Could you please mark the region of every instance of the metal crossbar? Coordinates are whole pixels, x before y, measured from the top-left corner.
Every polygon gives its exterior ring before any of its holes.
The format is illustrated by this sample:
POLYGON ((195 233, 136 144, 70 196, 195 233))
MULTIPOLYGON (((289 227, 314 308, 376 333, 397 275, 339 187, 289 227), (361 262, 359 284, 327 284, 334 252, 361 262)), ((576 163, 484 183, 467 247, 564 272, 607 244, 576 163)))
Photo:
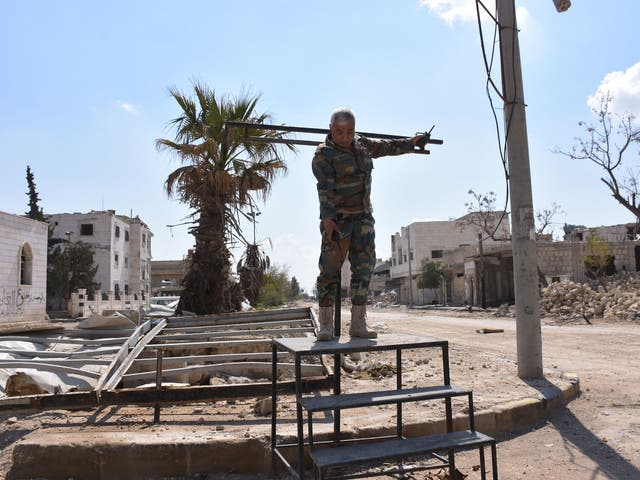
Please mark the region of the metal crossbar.
MULTIPOLYGON (((307 127, 268 124, 234 121, 227 121, 225 124, 225 129, 234 128, 239 128, 244 129, 244 139, 249 141, 271 143, 279 143, 312 146, 316 146, 321 142, 312 140, 282 138, 280 137, 261 137, 255 135, 255 130, 262 130, 278 132, 295 133, 302 133, 320 135, 325 135, 331 132, 327 129, 307 127)), ((411 138, 405 135, 397 135, 366 132, 357 132, 364 137, 379 139, 398 139, 411 138)), ((442 145, 444 140, 427 137, 424 143, 431 144, 442 145)), ((411 153, 424 154, 430 154, 430 151, 423 148, 416 147, 411 153)))

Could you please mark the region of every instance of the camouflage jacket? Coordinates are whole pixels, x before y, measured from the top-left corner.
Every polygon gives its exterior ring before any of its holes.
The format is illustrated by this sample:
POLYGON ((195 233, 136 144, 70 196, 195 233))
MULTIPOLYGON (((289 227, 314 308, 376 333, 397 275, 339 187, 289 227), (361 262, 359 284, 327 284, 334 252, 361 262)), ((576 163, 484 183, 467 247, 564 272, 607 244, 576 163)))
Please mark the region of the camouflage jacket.
POLYGON ((317 182, 321 219, 329 218, 336 219, 339 214, 346 215, 350 214, 371 213, 372 209, 370 200, 371 186, 371 172, 373 168, 372 158, 408 153, 414 149, 413 145, 408 139, 390 140, 373 140, 356 134, 353 143, 356 154, 333 143, 329 134, 325 141, 317 147, 312 163, 312 169, 317 182))

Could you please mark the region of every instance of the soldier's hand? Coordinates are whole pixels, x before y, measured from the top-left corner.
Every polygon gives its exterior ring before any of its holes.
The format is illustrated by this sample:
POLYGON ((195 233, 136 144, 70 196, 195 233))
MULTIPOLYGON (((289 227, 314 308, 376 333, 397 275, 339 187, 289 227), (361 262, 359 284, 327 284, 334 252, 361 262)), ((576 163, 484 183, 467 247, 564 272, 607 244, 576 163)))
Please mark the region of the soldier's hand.
POLYGON ((327 241, 332 241, 333 239, 334 232, 338 234, 338 228, 336 223, 333 219, 329 218, 325 218, 322 222, 327 241))
POLYGON ((429 137, 431 135, 427 132, 425 132, 417 135, 410 139, 410 140, 414 146, 421 140, 429 137))

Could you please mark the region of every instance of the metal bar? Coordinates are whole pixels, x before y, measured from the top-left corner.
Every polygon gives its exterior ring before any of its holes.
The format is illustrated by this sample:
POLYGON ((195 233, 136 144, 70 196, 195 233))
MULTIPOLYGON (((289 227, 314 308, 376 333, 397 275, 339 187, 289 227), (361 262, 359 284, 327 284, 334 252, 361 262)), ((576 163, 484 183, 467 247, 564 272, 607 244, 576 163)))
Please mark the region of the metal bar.
MULTIPOLYGON (((341 391, 341 353, 334 353, 334 395, 340 395, 341 391)), ((333 410, 334 422, 334 432, 333 441, 336 446, 340 443, 341 424, 341 410, 337 408, 333 410)))
MULTIPOLYGON (((284 125, 262 124, 247 122, 228 121, 224 123, 226 127, 239 128, 252 128, 262 130, 266 130, 288 132, 299 133, 322 134, 326 135, 331 131, 328 129, 305 127, 290 126, 284 125)), ((397 139, 412 138, 405 135, 400 135, 384 134, 368 132, 356 132, 360 135, 371 138, 384 139, 397 139)), ((439 144, 443 144, 443 140, 431 139, 427 143, 439 144)))
MULTIPOLYGON (((159 349, 155 352, 157 353, 156 364, 156 395, 158 401, 161 395, 162 383, 163 357, 163 349, 159 349)), ((157 424, 160 420, 160 403, 156 403, 154 407, 154 424, 157 424)))
POLYGON ((334 337, 340 337, 341 333, 341 269, 338 274, 336 295, 334 305, 334 337))
MULTIPOLYGON (((52 358, 47 358, 45 359, 22 359, 19 361, 26 364, 39 363, 43 363, 51 365, 79 366, 90 365, 103 365, 107 366, 111 363, 111 359, 93 359, 89 358, 85 359, 52 358)), ((15 363, 16 359, 0 360, 0 368, 4 368, 7 363, 15 363)))
POLYGON ((140 340, 131 351, 128 356, 124 359, 119 367, 108 380, 104 383, 104 389, 111 389, 115 388, 134 361, 141 352, 166 325, 166 320, 163 319, 140 340))
POLYGON ((130 349, 137 342, 141 335, 149 331, 151 327, 151 321, 146 321, 135 329, 133 333, 129 337, 122 345, 115 356, 107 369, 98 382, 95 390, 98 398, 99 399, 104 386, 108 379, 117 369, 126 358, 130 349))
POLYGON ((272 411, 271 414, 271 438, 272 460, 272 470, 275 474, 276 454, 276 437, 277 405, 277 362, 278 354, 276 342, 272 342, 272 361, 271 402, 272 411))
MULTIPOLYGON (((243 140, 254 142, 285 144, 293 144, 309 146, 317 146, 322 142, 314 141, 292 139, 284 139, 264 137, 258 137, 246 136, 243 140)), ((430 150, 417 148, 407 153, 425 154, 427 155, 431 153, 430 150)))
POLYGON ((27 336, 6 336, 0 337, 0 341, 22 341, 43 344, 74 344, 92 346, 111 345, 120 344, 124 341, 126 341, 128 337, 107 338, 93 339, 71 338, 41 337, 27 336))
MULTIPOLYGON (((158 402, 154 388, 141 389, 137 388, 125 388, 114 390, 104 390, 98 400, 94 391, 80 392, 69 392, 62 394, 47 394, 4 398, 0 399, 0 412, 21 411, 40 411, 85 408, 94 408, 100 406, 119 405, 135 405, 152 407, 158 402)), ((256 397, 270 395, 272 387, 271 382, 242 384, 178 387, 162 390, 160 402, 163 405, 173 406, 179 404, 188 404, 202 402, 211 402, 236 398, 256 397)), ((304 379, 303 383, 308 391, 312 391, 330 388, 330 379, 324 376, 304 379)), ((279 382, 278 387, 279 392, 295 393, 295 380, 279 382)))
POLYGON ((262 321, 291 320, 310 318, 310 307, 300 308, 284 309, 269 311, 245 312, 240 312, 224 314, 208 315, 185 317, 170 317, 168 320, 168 327, 179 326, 194 326, 211 324, 212 325, 221 325, 237 323, 246 323, 262 321))
MULTIPOLYGON (((402 390, 402 349, 398 348, 396 351, 396 363, 397 367, 396 380, 396 386, 398 390, 402 390)), ((403 407, 402 402, 398 402, 396 407, 397 409, 397 436, 402 438, 403 434, 403 418, 402 420, 403 407)))
POLYGON ((215 331, 227 329, 241 330, 257 328, 279 327, 308 325, 312 323, 311 318, 300 318, 302 319, 287 320, 265 321, 246 323, 220 324, 197 326, 166 326, 163 333, 171 333, 175 332, 180 333, 191 333, 215 331))
POLYGON ((8 360, 4 360, 0 366, 1 368, 20 369, 31 369, 68 374, 91 378, 96 380, 100 378, 100 374, 96 372, 88 371, 77 368, 61 365, 53 365, 49 364, 44 361, 36 362, 38 361, 24 361, 16 360, 12 361, 8 360))
POLYGON ((480 445, 479 448, 480 467, 481 475, 481 480, 486 480, 486 465, 484 451, 484 445, 480 445))
POLYGON ((214 338, 237 337, 256 336, 261 335, 265 337, 272 335, 279 335, 277 336, 310 333, 314 331, 312 327, 290 327, 288 328, 269 328, 257 330, 247 329, 235 330, 189 333, 165 333, 156 336, 155 341, 192 340, 214 338))
POLYGON ((301 355, 296 352, 295 359, 295 371, 296 393, 296 404, 297 424, 298 446, 298 473, 300 478, 302 478, 302 474, 304 467, 304 439, 302 411, 302 406, 300 402, 302 395, 301 363, 301 355))
MULTIPOLYGON (((448 347, 448 343, 446 340, 442 345, 442 353, 443 369, 444 385, 450 385, 449 357, 448 347)), ((453 432, 452 406, 452 402, 450 397, 445 398, 446 422, 447 428, 447 432, 453 432)))
MULTIPOLYGON (((254 375, 266 376, 270 362, 230 362, 205 365, 194 365, 185 367, 168 369, 164 371, 165 378, 174 377, 177 375, 200 372, 211 374, 221 372, 226 374, 241 375, 245 376, 249 374, 248 370, 253 370, 254 375)), ((122 375, 122 380, 129 382, 136 381, 144 381, 155 377, 154 371, 145 371, 141 372, 130 373, 122 375)), ((305 377, 322 375, 324 372, 324 367, 319 364, 305 364, 301 366, 301 370, 305 377)), ((280 370, 291 370, 292 364, 282 362, 278 364, 280 370)))
MULTIPOLYGON (((257 353, 218 354, 206 355, 183 356, 167 357, 163 357, 163 365, 168 368, 181 367, 186 363, 199 361, 211 363, 220 363, 246 361, 267 360, 271 360, 271 352, 259 352, 257 353)), ((155 362, 155 358, 138 358, 133 362, 133 366, 140 367, 150 366, 155 362)), ((292 359, 293 355, 287 352, 279 352, 277 356, 281 359, 292 359)), ((73 360, 73 362, 82 362, 82 360, 73 360)), ((90 361, 87 363, 95 363, 90 361)))
POLYGON ((493 474, 493 480, 498 480, 498 469, 497 458, 496 445, 495 441, 491 443, 492 464, 493 474))
POLYGON ((275 451, 275 455, 280 459, 287 469, 290 474, 295 478, 300 479, 301 477, 291 465, 277 449, 275 451))
POLYGON ((468 395, 469 415, 469 426, 471 431, 475 431, 474 407, 473 400, 473 395, 471 391, 468 395))

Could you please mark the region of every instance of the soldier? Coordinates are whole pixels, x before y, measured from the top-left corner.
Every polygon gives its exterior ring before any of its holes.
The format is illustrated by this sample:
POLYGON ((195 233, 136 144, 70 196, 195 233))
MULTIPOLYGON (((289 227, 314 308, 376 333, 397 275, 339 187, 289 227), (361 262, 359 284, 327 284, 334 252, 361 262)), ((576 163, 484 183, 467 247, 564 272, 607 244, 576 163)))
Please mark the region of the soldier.
POLYGON ((399 155, 413 151, 416 143, 426 135, 419 135, 410 139, 388 140, 374 140, 355 134, 355 115, 349 108, 339 108, 332 113, 329 133, 325 141, 317 147, 312 163, 313 172, 316 177, 320 208, 322 243, 319 264, 320 273, 317 279, 317 291, 319 303, 319 324, 318 340, 324 341, 333 339, 333 307, 337 291, 337 283, 343 263, 348 253, 351 264, 351 322, 349 331, 350 337, 377 338, 377 333, 368 329, 366 323, 366 302, 370 279, 375 263, 375 244, 374 221, 370 199, 371 185, 372 158, 391 155, 399 155))

